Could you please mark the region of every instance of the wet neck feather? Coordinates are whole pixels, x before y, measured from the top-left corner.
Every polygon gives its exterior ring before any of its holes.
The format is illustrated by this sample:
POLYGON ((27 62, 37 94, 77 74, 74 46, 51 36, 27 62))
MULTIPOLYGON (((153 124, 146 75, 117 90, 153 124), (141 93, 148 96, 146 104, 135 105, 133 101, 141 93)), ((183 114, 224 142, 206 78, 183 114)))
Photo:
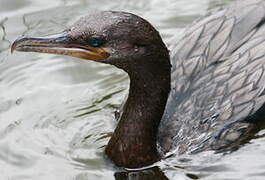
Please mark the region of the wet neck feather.
POLYGON ((160 159, 156 146, 157 132, 159 123, 163 114, 170 88, 170 65, 168 56, 165 56, 163 60, 150 64, 141 64, 141 66, 136 66, 128 72, 130 79, 130 87, 128 99, 124 108, 124 111, 115 131, 108 144, 106 149, 106 153, 111 160, 118 166, 133 168, 146 166, 155 162, 160 159))

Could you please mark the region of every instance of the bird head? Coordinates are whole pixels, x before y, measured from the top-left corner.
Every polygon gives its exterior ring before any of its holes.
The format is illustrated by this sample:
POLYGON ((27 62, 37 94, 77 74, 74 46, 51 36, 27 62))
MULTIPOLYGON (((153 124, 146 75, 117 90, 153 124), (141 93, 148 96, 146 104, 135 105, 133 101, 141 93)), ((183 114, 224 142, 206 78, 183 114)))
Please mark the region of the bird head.
POLYGON ((168 53, 166 48, 159 34, 152 25, 142 18, 133 14, 124 12, 105 11, 93 14, 83 17, 67 29, 60 33, 42 37, 23 37, 19 38, 12 44, 11 51, 19 51, 32 52, 47 53, 67 55, 86 60, 90 60, 114 65, 125 70, 125 71, 129 69, 128 67, 138 63, 144 63, 138 61, 145 61, 142 59, 153 59, 148 57, 158 54, 168 53))

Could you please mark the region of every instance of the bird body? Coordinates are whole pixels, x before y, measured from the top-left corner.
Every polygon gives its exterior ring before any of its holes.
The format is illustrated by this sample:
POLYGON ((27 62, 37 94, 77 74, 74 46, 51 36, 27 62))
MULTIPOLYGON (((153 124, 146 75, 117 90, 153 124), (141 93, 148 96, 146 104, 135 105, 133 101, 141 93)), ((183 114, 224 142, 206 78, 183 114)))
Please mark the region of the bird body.
POLYGON ((107 11, 98 13, 81 18, 78 22, 58 36, 39 38, 31 38, 25 37, 17 39, 12 46, 12 50, 62 54, 113 65, 126 71, 130 78, 130 85, 129 96, 118 124, 107 146, 105 151, 108 156, 116 165, 133 168, 149 165, 166 156, 169 151, 178 154, 189 152, 193 153, 205 150, 221 150, 239 145, 256 127, 256 122, 261 121, 265 114, 263 105, 265 101, 265 66, 265 27, 264 23, 265 17, 265 0, 245 0, 237 1, 230 6, 195 22, 187 30, 185 34, 179 42, 171 46, 170 59, 169 53, 158 32, 145 20, 131 13, 107 11))
POLYGON ((265 75, 264 71, 265 59, 265 35, 265 0, 246 0, 244 1, 237 1, 233 3, 228 7, 214 14, 197 21, 188 28, 184 36, 172 49, 171 57, 173 65, 171 77, 171 91, 163 118, 160 124, 158 139, 161 146, 165 153, 171 149, 178 148, 178 152, 195 151, 209 149, 218 150, 228 146, 231 148, 232 144, 238 145, 240 142, 240 138, 245 138, 249 132, 255 128, 255 122, 262 120, 265 114, 262 107, 265 101, 264 91, 265 83, 265 75), (170 134, 174 136, 171 138, 165 138, 170 134))

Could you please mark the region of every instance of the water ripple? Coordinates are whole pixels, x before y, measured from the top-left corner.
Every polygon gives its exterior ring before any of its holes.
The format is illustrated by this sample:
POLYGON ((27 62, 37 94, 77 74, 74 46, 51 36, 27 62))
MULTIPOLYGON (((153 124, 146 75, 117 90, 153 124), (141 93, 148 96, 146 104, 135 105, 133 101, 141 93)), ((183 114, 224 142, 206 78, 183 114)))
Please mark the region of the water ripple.
MULTIPOLYGON (((4 18, 0 19, 0 153, 0 166, 1 170, 0 179, 33 179, 45 180, 60 179, 73 179, 77 180, 94 179, 167 179, 223 179, 230 177, 234 179, 262 179, 264 175, 264 150, 265 139, 262 130, 251 142, 232 154, 223 156, 209 152, 194 156, 172 157, 157 163, 158 168, 130 172, 114 168, 112 164, 104 157, 104 149, 117 123, 114 114, 118 111, 128 92, 129 81, 128 77, 124 72, 113 67, 92 62, 78 60, 74 58, 55 55, 27 53, 15 53, 11 55, 9 50, 10 42, 22 34, 27 35, 42 35, 51 34, 62 30, 84 14, 99 10, 120 10, 133 12, 149 20, 160 32, 167 45, 177 42, 182 33, 184 28, 196 18, 204 14, 209 10, 231 1, 210 0, 164 0, 129 1, 115 0, 111 1, 103 0, 94 1, 88 0, 69 1, 71 0, 45 1, 25 0, 15 4, 9 2, 2 14, 4 18)), ((0 0, 0 4, 5 4, 7 0, 0 0)))

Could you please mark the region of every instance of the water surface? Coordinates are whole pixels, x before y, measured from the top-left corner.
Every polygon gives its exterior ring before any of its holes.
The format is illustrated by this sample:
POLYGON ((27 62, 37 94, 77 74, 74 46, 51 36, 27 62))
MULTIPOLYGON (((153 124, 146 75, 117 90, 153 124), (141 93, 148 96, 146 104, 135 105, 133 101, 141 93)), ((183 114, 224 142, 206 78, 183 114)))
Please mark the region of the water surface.
MULTIPOLYGON (((104 0, 93 1, 89 0, 78 0, 74 1, 66 0, 0 0, 0 135, 0 180, 59 180, 119 179, 167 179, 264 179, 265 173, 265 137, 254 139, 233 153, 224 155, 207 152, 192 156, 180 157, 176 159, 168 159, 157 163, 159 169, 136 172, 128 172, 114 167, 104 156, 103 150, 116 124, 114 112, 118 110, 128 91, 128 77, 123 71, 108 65, 104 65, 93 62, 79 60, 75 58, 56 55, 28 53, 15 53, 11 55, 9 48, 11 42, 21 35, 40 35, 51 34, 62 30, 83 15, 89 13, 100 10, 119 10, 128 11, 142 16, 152 23, 160 32, 167 45, 177 42, 185 27, 195 19, 206 14, 209 10, 231 2, 232 1, 204 0, 138 0, 130 1, 114 0, 110 1, 104 0)), ((265 131, 261 131, 257 134, 262 136, 265 131)))

